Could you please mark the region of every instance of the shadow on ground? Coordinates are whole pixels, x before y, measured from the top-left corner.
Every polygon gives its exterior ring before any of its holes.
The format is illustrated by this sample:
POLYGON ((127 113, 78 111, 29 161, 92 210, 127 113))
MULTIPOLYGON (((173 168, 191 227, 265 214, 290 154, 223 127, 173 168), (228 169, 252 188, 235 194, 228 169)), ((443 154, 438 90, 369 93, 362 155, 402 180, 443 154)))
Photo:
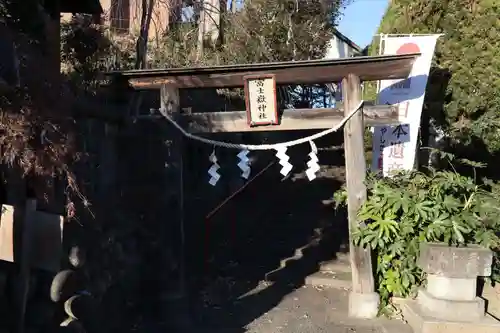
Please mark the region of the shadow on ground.
MULTIPOLYGON (((205 175, 191 179, 188 186, 191 200, 187 201, 188 239, 188 277, 190 289, 190 314, 194 326, 204 331, 245 332, 248 325, 256 321, 280 303, 286 295, 303 286, 306 277, 318 270, 320 262, 334 258, 335 254, 345 248, 347 243, 347 223, 344 212, 335 212, 332 201, 333 194, 341 185, 344 180, 344 161, 343 150, 320 151, 319 155, 322 171, 317 179, 310 182, 303 172, 308 159, 309 145, 303 145, 290 150, 291 160, 295 167, 295 173, 285 179, 279 173, 281 166, 276 162, 207 220, 206 215, 215 207, 244 183, 239 181, 237 168, 231 172, 225 165, 237 165, 221 156, 222 178, 216 189, 209 186, 205 175), (296 249, 310 243, 318 239, 320 244, 304 250, 302 258, 290 262, 266 281, 266 274, 278 268, 282 259, 293 257, 296 249), (234 179, 238 184, 231 184, 234 179)), ((276 159, 273 152, 258 152, 258 159, 252 165, 252 174, 255 175, 276 159)), ((187 167, 200 168, 199 161, 190 160, 187 167)), ((204 171, 210 166, 202 165, 204 171)))

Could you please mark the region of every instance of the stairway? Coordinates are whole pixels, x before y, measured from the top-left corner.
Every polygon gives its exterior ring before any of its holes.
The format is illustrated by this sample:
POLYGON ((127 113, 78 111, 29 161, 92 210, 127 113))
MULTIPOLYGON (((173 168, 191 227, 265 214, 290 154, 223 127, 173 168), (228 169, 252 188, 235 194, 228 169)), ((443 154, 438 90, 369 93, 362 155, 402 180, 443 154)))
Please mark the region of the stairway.
POLYGON ((308 257, 314 255, 314 253, 318 248, 320 244, 321 238, 321 230, 318 228, 314 230, 315 235, 307 244, 295 249, 294 254, 291 256, 280 260, 279 267, 265 274, 265 280, 270 282, 288 278, 289 274, 294 274, 298 273, 297 270, 301 271, 310 269, 311 263, 308 257), (289 272, 294 271, 293 273, 289 272))
POLYGON ((297 274, 298 271, 306 273, 305 284, 311 286, 332 288, 348 290, 351 288, 351 271, 348 253, 336 253, 334 259, 324 261, 319 264, 319 271, 317 263, 314 259, 317 259, 321 251, 321 242, 326 240, 328 244, 328 235, 323 235, 321 228, 314 229, 315 235, 307 244, 296 249, 293 255, 281 260, 279 267, 265 274, 265 280, 271 282, 287 278, 290 274, 297 274))
POLYGON ((337 253, 336 258, 325 262, 321 262, 319 271, 318 271, 308 276, 305 281, 306 285, 348 290, 351 289, 352 283, 351 270, 348 253, 337 253))

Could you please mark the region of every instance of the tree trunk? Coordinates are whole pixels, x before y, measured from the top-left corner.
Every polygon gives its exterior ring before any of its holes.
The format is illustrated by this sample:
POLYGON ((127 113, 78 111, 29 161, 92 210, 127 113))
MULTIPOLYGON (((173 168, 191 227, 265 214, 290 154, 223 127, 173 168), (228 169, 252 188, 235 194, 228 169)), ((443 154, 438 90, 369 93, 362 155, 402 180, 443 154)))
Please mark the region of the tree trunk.
POLYGON ((205 10, 205 0, 201 0, 198 11, 199 15, 198 28, 197 52, 197 59, 195 60, 200 61, 203 55, 204 49, 205 24, 206 11, 205 10))
POLYGON ((147 62, 147 50, 148 36, 152 18, 152 14, 155 0, 142 0, 140 33, 136 45, 136 58, 135 69, 142 69, 146 68, 147 62))
POLYGON ((199 61, 203 55, 205 39, 208 37, 213 46, 222 44, 222 37, 221 12, 224 12, 227 1, 215 0, 203 0, 201 5, 200 12, 197 56, 199 61))
POLYGON ((226 18, 227 11, 227 7, 228 5, 227 0, 220 0, 219 7, 219 12, 220 12, 219 16, 218 37, 217 42, 217 46, 220 47, 224 44, 224 27, 227 17, 226 18))
POLYGON ((208 0, 204 2, 206 6, 205 9, 205 34, 208 34, 213 45, 215 45, 219 39, 219 31, 221 19, 221 0, 208 0))

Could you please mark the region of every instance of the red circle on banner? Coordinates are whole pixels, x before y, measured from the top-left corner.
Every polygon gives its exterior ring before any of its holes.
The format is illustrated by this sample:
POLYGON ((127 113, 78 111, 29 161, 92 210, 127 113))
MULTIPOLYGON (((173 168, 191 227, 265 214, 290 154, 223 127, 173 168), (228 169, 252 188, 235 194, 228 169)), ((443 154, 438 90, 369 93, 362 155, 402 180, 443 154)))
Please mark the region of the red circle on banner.
POLYGON ((397 55, 408 54, 417 53, 421 53, 420 49, 417 44, 413 43, 406 43, 402 45, 396 52, 397 55))

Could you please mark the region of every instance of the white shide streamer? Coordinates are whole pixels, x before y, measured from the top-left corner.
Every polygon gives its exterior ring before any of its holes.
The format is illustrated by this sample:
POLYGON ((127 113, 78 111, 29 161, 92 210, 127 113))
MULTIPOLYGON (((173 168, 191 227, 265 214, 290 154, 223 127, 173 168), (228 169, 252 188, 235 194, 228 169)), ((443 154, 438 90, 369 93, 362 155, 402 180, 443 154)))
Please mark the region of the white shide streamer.
POLYGON ((214 149, 209 157, 209 159, 212 164, 212 165, 208 171, 208 173, 211 177, 209 180, 209 184, 213 186, 215 186, 218 181, 221 177, 221 175, 217 172, 220 168, 219 163, 218 165, 218 160, 215 153, 215 149, 214 149))
POLYGON ((316 178, 316 174, 320 169, 319 163, 318 165, 319 160, 317 156, 317 148, 313 141, 310 141, 311 151, 308 156, 310 157, 310 159, 307 163, 308 169, 306 170, 306 174, 310 182, 316 178))
POLYGON ((237 165, 242 171, 241 177, 245 179, 248 179, 250 175, 251 169, 250 164, 250 160, 247 155, 250 154, 248 150, 245 149, 240 151, 237 155, 240 161, 237 165))
POLYGON ((286 154, 287 148, 286 146, 280 146, 276 148, 277 154, 276 152, 276 156, 279 160, 279 164, 283 167, 282 168, 280 172, 285 178, 288 175, 293 168, 293 166, 289 161, 290 157, 286 154))

